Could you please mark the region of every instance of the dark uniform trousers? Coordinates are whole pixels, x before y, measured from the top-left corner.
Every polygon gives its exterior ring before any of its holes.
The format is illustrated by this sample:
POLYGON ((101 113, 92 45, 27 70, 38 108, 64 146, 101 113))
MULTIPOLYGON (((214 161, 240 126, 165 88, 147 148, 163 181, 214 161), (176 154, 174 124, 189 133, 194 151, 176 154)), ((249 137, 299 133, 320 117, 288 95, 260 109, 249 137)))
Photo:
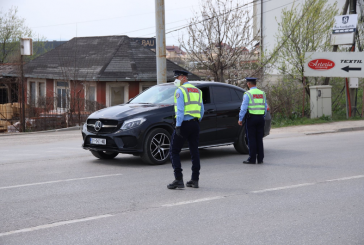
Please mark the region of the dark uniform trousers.
POLYGON ((183 178, 180 158, 179 154, 186 140, 188 141, 192 162, 192 175, 191 180, 199 180, 200 168, 200 160, 198 148, 199 140, 199 122, 195 120, 191 121, 183 121, 181 125, 181 133, 182 137, 176 135, 175 131, 173 132, 172 137, 170 149, 171 153, 171 159, 172 165, 174 172, 175 179, 179 180, 183 178))
POLYGON ((264 157, 263 139, 264 133, 264 128, 265 122, 264 115, 258 115, 250 114, 250 117, 247 117, 246 122, 246 128, 248 141, 249 151, 249 156, 248 161, 252 162, 256 162, 257 159, 259 161, 257 162, 262 162, 264 157))

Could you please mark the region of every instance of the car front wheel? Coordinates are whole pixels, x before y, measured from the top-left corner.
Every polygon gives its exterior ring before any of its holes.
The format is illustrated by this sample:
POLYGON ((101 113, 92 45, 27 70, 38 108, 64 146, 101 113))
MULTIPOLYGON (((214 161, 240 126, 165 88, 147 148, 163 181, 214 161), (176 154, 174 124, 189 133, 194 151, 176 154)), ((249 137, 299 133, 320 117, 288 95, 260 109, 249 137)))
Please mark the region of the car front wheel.
POLYGON ((246 128, 244 124, 243 123, 242 129, 239 135, 238 141, 234 143, 234 147, 238 153, 243 154, 249 154, 248 139, 247 141, 246 128))
POLYGON ((170 144, 171 136, 168 131, 165 130, 165 129, 157 128, 149 132, 145 139, 143 148, 143 152, 141 155, 142 160, 146 163, 154 165, 167 163, 166 162, 168 161, 170 154, 170 144))
POLYGON ((112 159, 116 157, 119 153, 115 152, 101 151, 92 151, 91 149, 91 153, 96 157, 100 159, 112 159))

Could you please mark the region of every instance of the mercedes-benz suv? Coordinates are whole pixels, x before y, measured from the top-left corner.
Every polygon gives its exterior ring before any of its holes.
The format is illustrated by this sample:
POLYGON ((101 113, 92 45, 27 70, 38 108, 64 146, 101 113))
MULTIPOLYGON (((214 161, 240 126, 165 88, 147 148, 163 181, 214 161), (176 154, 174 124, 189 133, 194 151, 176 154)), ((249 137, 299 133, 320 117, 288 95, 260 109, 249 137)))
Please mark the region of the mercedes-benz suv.
MULTIPOLYGON (((82 129, 83 143, 82 147, 90 152, 96 157, 102 159, 113 159, 120 153, 131 154, 141 157, 144 162, 151 164, 163 164, 169 160, 171 135, 174 129, 174 93, 177 88, 173 83, 155 85, 124 104, 109 107, 95 112, 89 116, 82 129)), ((204 148, 233 144, 236 150, 242 154, 248 154, 248 149, 245 128, 238 125, 238 116, 244 92, 242 88, 227 84, 214 82, 190 81, 190 83, 199 88, 203 92, 204 116, 200 124, 199 147, 204 148)), ((265 119, 265 136, 269 135, 271 124, 271 117, 268 109, 265 119)), ((187 142, 184 148, 188 149, 187 142)))

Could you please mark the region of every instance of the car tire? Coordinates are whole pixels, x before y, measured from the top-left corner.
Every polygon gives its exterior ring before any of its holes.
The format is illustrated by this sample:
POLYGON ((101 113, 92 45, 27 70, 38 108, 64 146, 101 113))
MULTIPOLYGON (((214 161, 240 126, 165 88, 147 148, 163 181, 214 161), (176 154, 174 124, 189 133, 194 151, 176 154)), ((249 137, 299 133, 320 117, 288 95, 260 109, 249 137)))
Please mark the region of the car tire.
POLYGON ((242 129, 239 135, 238 141, 234 143, 234 147, 238 153, 243 154, 249 154, 249 148, 248 146, 246 132, 246 128, 244 124, 243 123, 242 129))
POLYGON ((171 137, 170 133, 166 130, 161 128, 157 128, 152 130, 151 130, 146 137, 144 142, 143 149, 143 153, 141 154, 141 158, 145 163, 153 165, 157 165, 166 163, 169 159, 170 153, 170 147, 171 137))
POLYGON ((115 152, 101 151, 91 151, 91 152, 96 158, 103 159, 113 159, 120 153, 115 152))

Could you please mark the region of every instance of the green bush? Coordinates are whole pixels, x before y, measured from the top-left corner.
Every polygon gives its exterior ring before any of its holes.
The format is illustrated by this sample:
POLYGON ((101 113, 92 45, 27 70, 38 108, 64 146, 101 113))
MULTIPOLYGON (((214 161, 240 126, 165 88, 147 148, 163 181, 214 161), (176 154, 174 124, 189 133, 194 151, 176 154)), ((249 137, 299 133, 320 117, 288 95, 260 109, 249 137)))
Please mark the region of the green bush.
MULTIPOLYGON (((292 79, 284 78, 279 83, 271 84, 262 89, 267 93, 267 99, 272 117, 272 127, 279 127, 310 124, 330 122, 333 121, 346 120, 346 99, 344 86, 345 82, 345 78, 330 78, 330 84, 332 87, 332 117, 328 116, 323 116, 316 119, 310 119, 310 98, 306 93, 304 96, 302 85, 292 79)), ((363 107, 363 95, 364 79, 359 79, 359 88, 357 91, 357 108, 356 115, 352 114, 352 118, 353 120, 361 118, 363 107)), ((323 79, 315 79, 318 84, 322 83, 323 79)))

